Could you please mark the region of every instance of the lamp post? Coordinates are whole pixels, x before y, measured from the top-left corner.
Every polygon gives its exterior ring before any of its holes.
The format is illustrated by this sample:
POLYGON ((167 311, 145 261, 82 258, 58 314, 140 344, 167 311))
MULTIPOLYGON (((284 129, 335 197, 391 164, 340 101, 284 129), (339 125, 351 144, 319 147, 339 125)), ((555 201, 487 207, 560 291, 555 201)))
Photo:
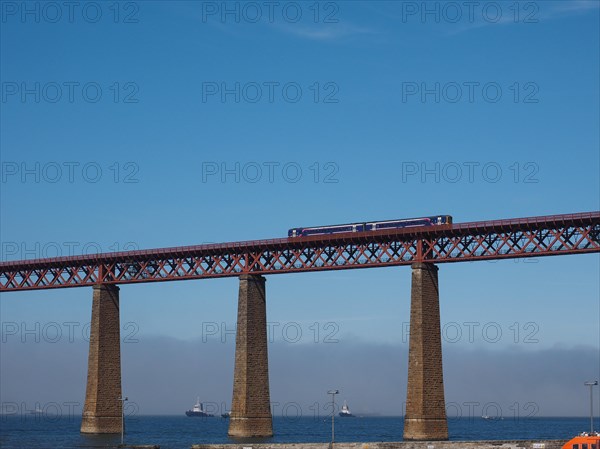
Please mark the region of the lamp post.
POLYGON ((335 410, 335 395, 339 393, 339 391, 337 390, 329 390, 327 393, 331 395, 332 405, 332 431, 331 446, 333 449, 333 445, 335 440, 334 426, 335 410))
POLYGON ((118 400, 122 402, 121 413, 122 422, 121 433, 121 445, 125 444, 124 443, 124 412, 125 404, 124 406, 125 401, 128 401, 128 397, 119 397, 118 400))
POLYGON ((599 385, 597 380, 595 381, 590 381, 584 382, 584 385, 590 387, 590 426, 591 430, 590 431, 590 435, 592 435, 594 431, 593 426, 593 386, 599 385))

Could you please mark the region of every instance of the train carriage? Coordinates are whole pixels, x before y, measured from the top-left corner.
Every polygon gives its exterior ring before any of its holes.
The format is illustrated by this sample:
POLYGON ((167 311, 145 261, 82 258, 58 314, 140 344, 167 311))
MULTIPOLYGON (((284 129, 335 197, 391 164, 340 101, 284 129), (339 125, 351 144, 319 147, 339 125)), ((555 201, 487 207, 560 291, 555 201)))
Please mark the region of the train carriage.
POLYGON ((386 229, 396 229, 410 227, 432 226, 443 225, 452 223, 452 217, 448 215, 440 215, 436 216, 403 219, 365 222, 338 225, 334 225, 315 227, 307 227, 293 228, 288 231, 288 237, 297 237, 315 235, 323 235, 353 232, 361 232, 386 229))

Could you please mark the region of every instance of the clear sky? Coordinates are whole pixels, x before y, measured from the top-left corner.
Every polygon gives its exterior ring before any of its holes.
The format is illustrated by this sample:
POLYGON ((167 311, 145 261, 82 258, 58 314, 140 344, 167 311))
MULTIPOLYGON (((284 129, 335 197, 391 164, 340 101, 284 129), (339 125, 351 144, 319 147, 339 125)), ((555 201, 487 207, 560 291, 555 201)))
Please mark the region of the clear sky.
MULTIPOLYGON (((292 227, 450 213, 456 222, 600 210, 599 71, 599 1, 517 2, 173 2, 151 1, 110 3, 1 2, 1 129, 0 236, 2 260, 279 237, 292 227)), ((440 266, 440 285, 447 397, 462 402, 471 400, 536 402, 545 415, 586 414, 584 380, 600 377, 600 258, 590 255, 440 266), (497 374, 497 393, 488 392, 489 362, 508 370, 497 374), (567 370, 574 359, 586 367, 567 370), (544 365, 545 381, 539 382, 539 367, 544 365), (467 366, 474 378, 460 375, 467 366)), ((323 392, 339 381, 354 409, 398 415, 405 391, 410 268, 398 268, 271 276, 267 280, 268 316, 274 339, 271 355, 273 400, 322 400, 323 392), (287 368, 293 363, 319 367, 332 375, 310 376, 287 368), (382 355, 379 377, 365 370, 376 353, 382 355), (343 380, 345 365, 352 365, 352 380, 343 380), (323 344, 329 334, 336 344, 323 344)), ((124 345, 123 382, 145 413, 180 413, 199 394, 216 402, 231 401, 232 335, 220 346, 221 333, 235 326, 237 280, 228 279, 122 286, 121 297, 123 335, 135 334, 136 344, 124 345), (160 365, 154 378, 136 382, 137 370, 150 363, 160 365), (175 374, 183 378, 167 392, 160 385, 175 374), (220 381, 206 389, 206 376, 220 381)), ((80 331, 90 319, 91 288, 3 294, 0 307, 2 325, 1 392, 3 401, 83 400, 86 348, 80 331), (34 372, 41 362, 58 374, 54 382, 22 377, 21 372, 34 372), (51 344, 51 323, 58 323, 62 338, 51 344), (75 322, 75 345, 68 341, 69 324, 75 322)))

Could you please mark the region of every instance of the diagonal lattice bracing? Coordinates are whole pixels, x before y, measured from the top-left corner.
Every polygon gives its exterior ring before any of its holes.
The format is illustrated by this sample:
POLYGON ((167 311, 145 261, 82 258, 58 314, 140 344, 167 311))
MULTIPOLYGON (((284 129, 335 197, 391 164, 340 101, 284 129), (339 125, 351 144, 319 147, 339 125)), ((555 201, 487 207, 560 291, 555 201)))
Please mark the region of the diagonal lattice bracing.
POLYGON ((121 284, 234 276, 246 273, 266 274, 407 265, 417 262, 439 263, 600 252, 600 212, 586 213, 447 225, 331 235, 218 244, 46 259, 4 262, 0 263, 0 291, 10 291, 87 286, 98 284, 121 284))

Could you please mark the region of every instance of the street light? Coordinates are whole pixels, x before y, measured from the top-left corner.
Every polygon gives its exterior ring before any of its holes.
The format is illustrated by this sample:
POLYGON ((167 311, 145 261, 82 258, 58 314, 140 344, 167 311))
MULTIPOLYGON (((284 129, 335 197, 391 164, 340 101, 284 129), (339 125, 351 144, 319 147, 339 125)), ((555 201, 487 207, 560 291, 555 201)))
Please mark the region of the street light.
POLYGON ((334 435, 334 428, 335 408, 335 395, 339 393, 339 391, 337 390, 330 390, 326 393, 331 395, 332 399, 332 433, 331 446, 333 449, 333 444, 335 439, 334 435))
POLYGON ((122 402, 121 412, 122 416, 121 415, 122 420, 121 435, 121 445, 125 444, 124 443, 124 415, 125 401, 128 401, 128 397, 119 397, 118 400, 122 402))
POLYGON ((590 381, 584 382, 584 385, 590 387, 590 424, 591 428, 590 435, 592 435, 594 431, 593 428, 593 386, 597 386, 599 381, 595 380, 597 381, 590 381))

